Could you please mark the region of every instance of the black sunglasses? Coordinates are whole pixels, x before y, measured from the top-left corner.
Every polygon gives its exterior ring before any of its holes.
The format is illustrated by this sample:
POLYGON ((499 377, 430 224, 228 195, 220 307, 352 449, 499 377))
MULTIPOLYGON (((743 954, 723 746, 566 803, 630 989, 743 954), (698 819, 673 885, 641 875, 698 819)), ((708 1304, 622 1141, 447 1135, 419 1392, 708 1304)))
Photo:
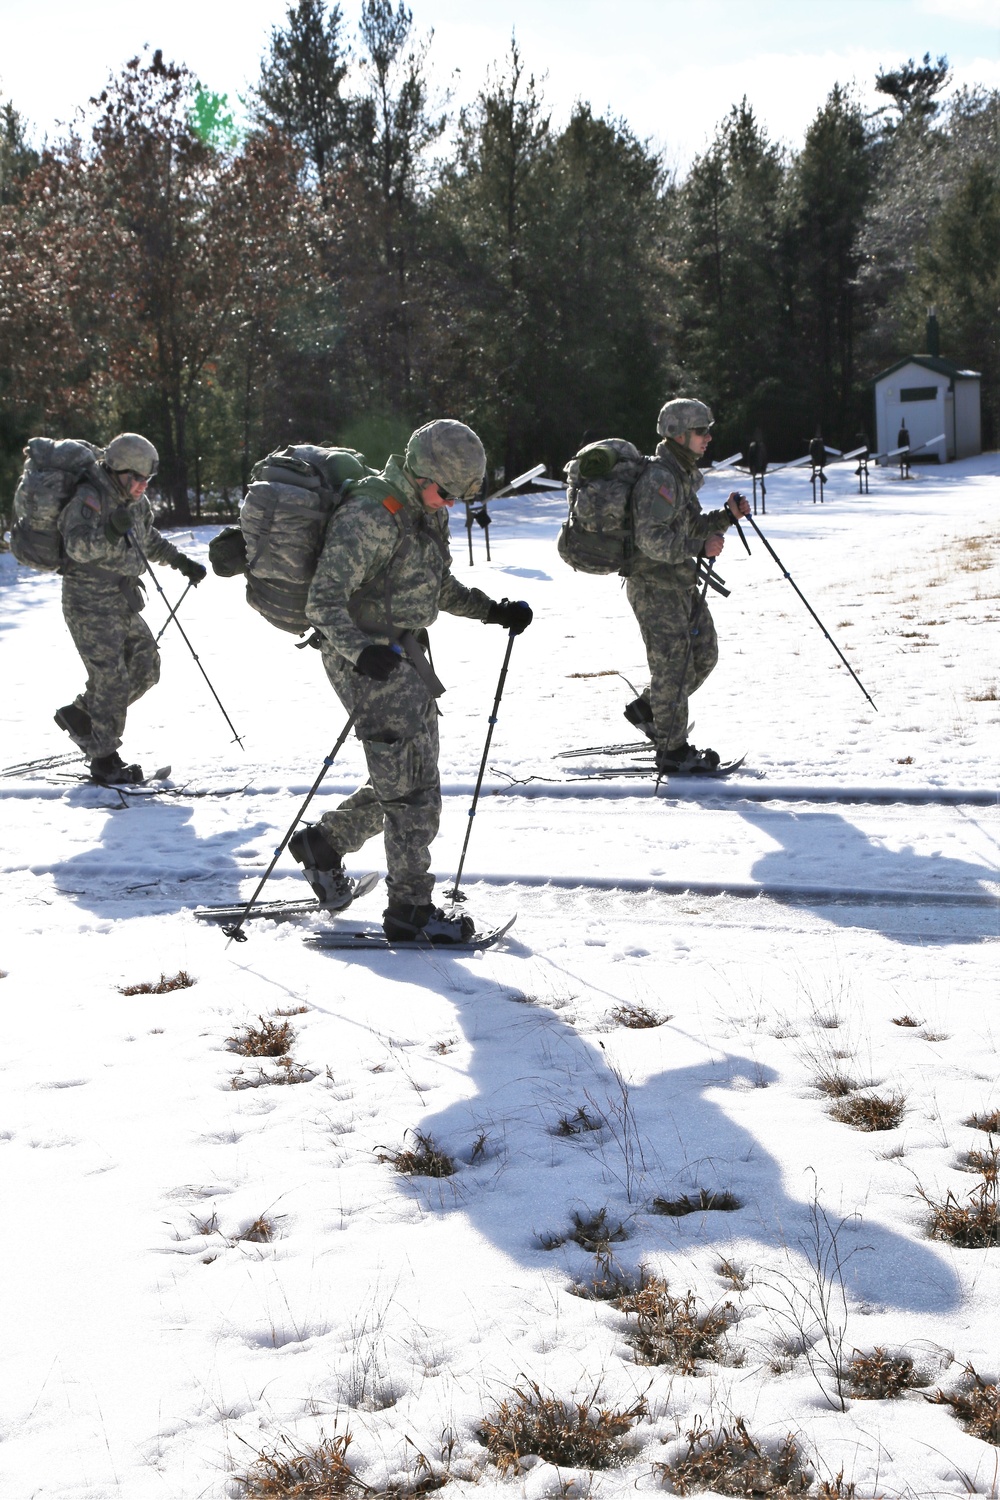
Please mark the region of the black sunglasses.
POLYGON ((690 429, 689 430, 698 436, 702 437, 708 435, 710 432, 710 426, 697 426, 690 429))

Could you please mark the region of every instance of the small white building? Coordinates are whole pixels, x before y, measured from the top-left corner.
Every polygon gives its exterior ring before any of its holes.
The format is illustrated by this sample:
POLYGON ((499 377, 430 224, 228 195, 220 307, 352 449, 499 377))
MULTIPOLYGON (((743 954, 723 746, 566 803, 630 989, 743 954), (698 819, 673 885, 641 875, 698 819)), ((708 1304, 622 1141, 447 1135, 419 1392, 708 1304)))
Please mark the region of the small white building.
POLYGON ((879 453, 887 453, 897 447, 897 435, 904 425, 909 434, 911 450, 931 444, 920 453, 941 462, 972 456, 981 453, 980 372, 960 369, 949 361, 936 355, 918 354, 901 360, 874 378, 877 443, 879 453), (942 433, 943 441, 930 443, 942 433))

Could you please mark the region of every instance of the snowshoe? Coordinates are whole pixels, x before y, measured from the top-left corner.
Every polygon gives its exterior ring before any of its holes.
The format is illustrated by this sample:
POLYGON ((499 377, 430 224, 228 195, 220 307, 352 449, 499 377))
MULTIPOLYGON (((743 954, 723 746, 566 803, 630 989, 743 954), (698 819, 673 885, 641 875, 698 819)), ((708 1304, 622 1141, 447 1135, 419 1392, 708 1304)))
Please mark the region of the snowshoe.
POLYGON ((383 931, 388 942, 413 942, 444 945, 469 942, 476 933, 476 923, 469 914, 455 912, 446 914, 443 910, 430 904, 412 905, 390 902, 383 915, 383 931))
POLYGON ((90 763, 90 778, 99 784, 108 786, 127 785, 141 785, 145 779, 141 768, 138 764, 126 765, 118 753, 116 750, 105 756, 93 758, 90 763))
POLYGON ((319 901, 327 910, 339 910, 349 905, 355 896, 355 887, 344 869, 342 858, 329 844, 316 824, 297 831, 288 842, 289 853, 303 866, 303 872, 319 901))
POLYGON ((92 722, 89 713, 77 704, 73 703, 60 708, 54 715, 54 720, 59 727, 70 735, 74 740, 81 741, 87 739, 92 731, 92 722))

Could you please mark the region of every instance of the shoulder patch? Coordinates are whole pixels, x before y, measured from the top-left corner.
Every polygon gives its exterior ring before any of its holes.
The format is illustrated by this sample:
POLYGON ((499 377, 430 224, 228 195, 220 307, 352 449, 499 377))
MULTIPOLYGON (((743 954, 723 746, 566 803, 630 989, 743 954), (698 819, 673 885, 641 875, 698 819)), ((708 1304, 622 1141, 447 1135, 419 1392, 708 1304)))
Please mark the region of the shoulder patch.
POLYGON ((666 485, 661 485, 658 490, 658 494, 669 504, 673 504, 675 498, 673 494, 666 485))
POLYGON ((403 508, 402 504, 399 500, 392 496, 388 496, 382 502, 384 507, 394 516, 403 508))
POLYGON ((101 504, 99 499, 93 496, 89 496, 83 500, 83 505, 87 508, 96 513, 100 513, 101 509, 101 504))

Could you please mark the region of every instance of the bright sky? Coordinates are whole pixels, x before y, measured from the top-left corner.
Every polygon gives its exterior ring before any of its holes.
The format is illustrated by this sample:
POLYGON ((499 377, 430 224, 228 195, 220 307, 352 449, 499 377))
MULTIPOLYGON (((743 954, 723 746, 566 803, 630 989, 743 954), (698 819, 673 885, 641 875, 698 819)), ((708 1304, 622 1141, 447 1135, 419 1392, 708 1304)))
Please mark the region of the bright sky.
MULTIPOLYGON (((711 137, 718 121, 745 93, 773 137, 795 145, 833 84, 856 81, 865 103, 874 106, 873 80, 880 66, 890 69, 912 56, 948 54, 957 82, 1000 87, 1000 6, 993 0, 666 0, 410 0, 416 29, 435 31, 430 57, 435 80, 460 104, 474 97, 490 63, 505 54, 514 30, 527 67, 545 78, 545 96, 557 123, 565 119, 576 98, 588 100, 597 113, 612 112, 663 151, 668 165, 682 169, 711 137)), ((164 7, 119 0, 0 0, 0 97, 8 97, 33 127, 36 139, 51 133, 104 84, 108 75, 147 43, 194 70, 207 87, 234 98, 253 81, 272 26, 284 21, 284 0, 174 0, 164 7)), ((342 8, 352 34, 362 0, 342 0, 342 8)))

